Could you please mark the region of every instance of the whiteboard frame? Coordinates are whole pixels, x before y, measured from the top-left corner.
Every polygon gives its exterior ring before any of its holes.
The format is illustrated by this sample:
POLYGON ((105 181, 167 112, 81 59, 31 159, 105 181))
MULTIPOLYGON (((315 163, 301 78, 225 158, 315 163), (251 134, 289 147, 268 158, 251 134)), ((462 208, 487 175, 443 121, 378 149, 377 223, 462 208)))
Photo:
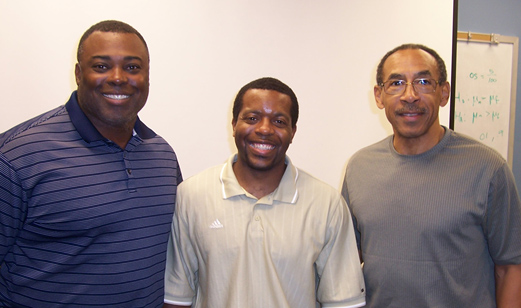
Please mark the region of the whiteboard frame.
MULTIPOLYGON (((513 44, 512 63, 511 90, 510 97, 509 128, 509 133, 507 157, 507 163, 512 169, 513 159, 515 128, 516 102, 517 84, 518 57, 519 47, 519 38, 512 36, 506 36, 498 34, 488 34, 459 31, 457 33, 457 41, 463 41, 490 44, 513 44)), ((455 131, 454 119, 455 113, 455 105, 451 115, 452 127, 455 131)), ((457 73, 457 64, 454 58, 452 66, 456 75, 457 73)), ((457 44, 454 46, 457 54, 457 44)), ((454 90, 457 85, 454 83, 454 90)))

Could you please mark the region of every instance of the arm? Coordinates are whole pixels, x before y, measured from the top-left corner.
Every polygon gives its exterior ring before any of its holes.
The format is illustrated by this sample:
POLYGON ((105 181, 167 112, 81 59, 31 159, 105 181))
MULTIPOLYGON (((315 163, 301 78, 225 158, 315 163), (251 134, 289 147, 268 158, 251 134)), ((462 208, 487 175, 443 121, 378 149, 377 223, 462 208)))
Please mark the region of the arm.
POLYGON ((521 263, 516 265, 495 265, 496 291, 496 299, 497 307, 500 308, 521 307, 521 263))
POLYGON ((521 264, 515 264, 519 263, 521 252, 521 231, 520 227, 521 219, 521 201, 515 184, 515 180, 510 168, 505 164, 496 173, 493 177, 490 182, 487 210, 487 215, 485 221, 484 228, 490 254, 495 263, 494 269, 496 298, 496 303, 498 308, 521 307, 521 264), (505 264, 500 266, 499 262, 505 264))
POLYGON ((179 216, 185 217, 183 209, 185 205, 183 202, 183 193, 182 184, 178 188, 176 200, 176 207, 173 215, 171 232, 168 241, 166 257, 165 280, 165 285, 164 308, 173 308, 190 307, 194 304, 192 302, 197 286, 197 282, 195 281, 197 274, 197 259, 190 242, 189 230, 186 226, 186 221, 179 216))
POLYGON ((27 211, 27 202, 24 201, 24 197, 23 186, 14 168, 3 155, 0 151, 0 238, 0 264, 4 261, 5 255, 9 252, 16 241, 18 234, 23 227, 23 225, 27 211))
POLYGON ((354 230, 357 243, 358 251, 360 262, 363 267, 363 255, 361 247, 361 235, 358 229, 357 228, 357 221, 355 216, 351 213, 352 211, 353 210, 349 201, 349 193, 347 185, 347 169, 344 177, 341 190, 341 194, 348 207, 352 220, 354 230))
POLYGON ((323 307, 360 307, 365 305, 365 285, 355 238, 353 225, 350 213, 344 200, 339 194, 337 199, 334 203, 330 210, 326 224, 327 229, 326 234, 325 244, 315 263, 316 267, 316 271, 319 278, 317 293, 317 301, 321 303, 323 307))

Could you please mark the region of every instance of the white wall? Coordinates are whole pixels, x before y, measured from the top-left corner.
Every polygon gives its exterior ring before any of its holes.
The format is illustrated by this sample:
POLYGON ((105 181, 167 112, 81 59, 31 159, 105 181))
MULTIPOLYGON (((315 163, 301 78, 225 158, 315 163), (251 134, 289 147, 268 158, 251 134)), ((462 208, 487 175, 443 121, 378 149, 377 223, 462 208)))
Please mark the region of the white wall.
MULTIPOLYGON (((376 108, 372 92, 376 65, 385 52, 400 44, 412 42, 425 44, 437 50, 451 69, 453 1, 445 0, 430 3, 428 10, 415 0, 392 2, 381 0, 270 0, 260 1, 222 0, 176 1, 162 0, 141 1, 131 0, 102 1, 38 0, 0 0, 0 57, 2 64, 0 79, 1 110, 0 115, 0 131, 4 131, 20 122, 64 103, 75 88, 74 75, 75 54, 79 38, 89 26, 104 19, 118 19, 133 25, 147 40, 151 56, 151 87, 148 103, 140 114, 141 119, 170 143, 177 152, 185 178, 211 166, 223 162, 235 149, 231 134, 231 109, 234 96, 243 85, 256 78, 267 76, 278 78, 294 89, 300 102, 300 116, 297 133, 288 153, 296 165, 339 189, 347 159, 357 150, 381 139, 392 132, 383 112, 376 108)), ((448 125, 449 111, 447 106, 440 115, 443 124, 448 125)))

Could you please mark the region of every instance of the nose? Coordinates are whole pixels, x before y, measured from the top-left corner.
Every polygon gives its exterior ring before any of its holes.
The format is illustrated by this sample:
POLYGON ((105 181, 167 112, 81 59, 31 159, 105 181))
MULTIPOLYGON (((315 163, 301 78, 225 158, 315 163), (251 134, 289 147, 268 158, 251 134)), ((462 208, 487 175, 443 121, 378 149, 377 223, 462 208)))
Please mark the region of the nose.
POLYGON ((402 94, 402 100, 408 101, 409 102, 413 102, 419 99, 419 97, 418 93, 414 87, 412 82, 409 82, 405 84, 405 88, 403 93, 402 94))
POLYGON ((123 68, 118 67, 116 66, 111 70, 109 78, 109 82, 114 84, 117 85, 123 84, 127 82, 126 74, 123 68))
POLYGON ((270 119, 266 117, 263 117, 259 122, 256 129, 257 134, 264 135, 270 135, 273 133, 273 129, 272 124, 270 119))

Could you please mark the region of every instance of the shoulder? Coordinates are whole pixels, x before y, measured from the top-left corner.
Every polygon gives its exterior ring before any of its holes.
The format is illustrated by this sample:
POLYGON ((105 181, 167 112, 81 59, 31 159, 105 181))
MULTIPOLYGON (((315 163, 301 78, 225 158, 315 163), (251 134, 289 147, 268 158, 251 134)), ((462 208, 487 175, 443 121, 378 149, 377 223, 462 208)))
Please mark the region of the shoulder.
POLYGON ((474 162, 483 165, 489 165, 489 167, 494 167, 498 168, 506 163, 506 161, 498 151, 469 136, 451 130, 449 139, 443 151, 452 156, 456 155, 462 159, 470 163, 474 162))
POLYGON ((350 159, 350 161, 355 161, 357 160, 370 158, 374 156, 375 155, 382 154, 386 155, 390 153, 390 144, 393 136, 389 136, 377 142, 363 148, 354 153, 350 159))
POLYGON ((143 145, 147 151, 154 152, 163 153, 163 155, 173 155, 177 160, 177 156, 173 148, 164 138, 159 135, 156 135, 152 137, 147 139, 143 139, 143 145))
POLYGON ((306 172, 299 169, 299 178, 297 182, 298 196, 295 209, 297 211, 304 211, 314 217, 319 221, 323 221, 322 227, 326 227, 331 226, 347 215, 350 215, 345 200, 337 189, 306 172))
POLYGON ((223 164, 219 165, 215 165, 187 178, 179 185, 179 189, 183 190, 204 189, 204 187, 207 187, 213 183, 216 185, 220 185, 220 175, 223 168, 223 164))
POLYGON ((61 106, 23 122, 0 134, 0 149, 5 150, 6 148, 16 146, 21 143, 24 144, 28 144, 41 139, 42 134, 47 134, 53 132, 59 132, 64 129, 67 125, 71 125, 65 106, 61 106), (62 116, 68 116, 65 118, 62 116))
POLYGON ((319 179, 307 172, 297 167, 298 172, 297 187, 299 190, 299 195, 305 196, 309 194, 309 197, 313 200, 318 200, 319 197, 332 202, 340 202, 342 199, 340 192, 329 184, 319 179))
POLYGON ((328 190, 332 189, 334 190, 332 186, 325 182, 317 178, 311 174, 306 171, 301 169, 302 168, 296 168, 298 171, 298 176, 297 183, 304 185, 312 186, 321 189, 328 190))
POLYGON ((189 215, 186 213, 193 213, 206 210, 205 209, 211 208, 223 200, 222 196, 223 192, 222 191, 223 187, 221 183, 220 174, 223 165, 211 167, 182 181, 177 187, 176 212, 185 214, 182 215, 189 215))
POLYGON ((477 140, 463 134, 452 132, 451 141, 447 147, 448 157, 458 157, 454 159, 469 171, 468 174, 474 174, 476 181, 486 182, 492 188, 496 190, 502 187, 511 189, 515 189, 515 181, 513 173, 506 160, 499 152, 477 140))
POLYGON ((365 172, 371 170, 378 169, 386 166, 392 161, 393 157, 391 149, 392 136, 389 136, 375 143, 361 149, 354 153, 349 159, 347 163, 346 171, 349 170, 349 171, 360 170, 365 172))

